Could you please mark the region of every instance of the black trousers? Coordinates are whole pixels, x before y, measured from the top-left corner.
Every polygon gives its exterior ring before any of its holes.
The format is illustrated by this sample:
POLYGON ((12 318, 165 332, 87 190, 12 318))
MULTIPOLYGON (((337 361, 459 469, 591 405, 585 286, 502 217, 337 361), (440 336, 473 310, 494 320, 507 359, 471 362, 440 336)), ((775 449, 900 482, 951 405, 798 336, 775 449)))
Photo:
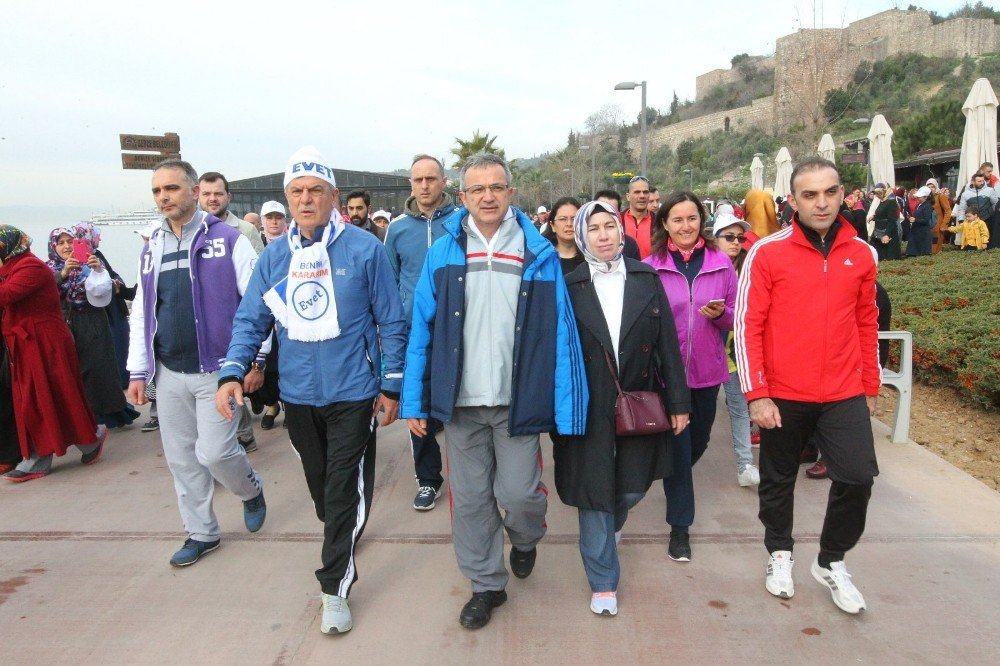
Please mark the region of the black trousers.
POLYGON ((779 399, 774 399, 781 416, 782 428, 761 429, 759 504, 759 517, 765 528, 765 546, 769 552, 793 549, 794 541, 792 537, 795 486, 803 445, 813 436, 828 467, 831 484, 826 513, 820 540, 820 559, 831 561, 842 560, 845 553, 855 546, 864 531, 868 503, 874 478, 878 473, 872 430, 865 397, 860 396, 829 403, 811 403, 779 399))
POLYGON ((422 438, 410 432, 411 449, 414 460, 415 475, 419 486, 430 486, 438 490, 443 483, 442 470, 442 460, 440 447, 435 435, 443 430, 443 424, 437 419, 427 418, 428 434, 422 438))
POLYGON ((286 417, 291 442, 300 456, 307 484, 319 518, 324 524, 324 537, 321 554, 322 567, 315 572, 324 593, 347 598, 353 583, 358 579, 355 560, 355 549, 369 516, 373 497, 376 447, 375 424, 372 414, 374 401, 370 399, 353 402, 343 402, 317 407, 286 403, 286 417))
POLYGON ((22 457, 20 449, 13 407, 12 382, 9 360, 6 348, 2 340, 0 340, 0 464, 8 464, 15 465, 21 461, 22 457))

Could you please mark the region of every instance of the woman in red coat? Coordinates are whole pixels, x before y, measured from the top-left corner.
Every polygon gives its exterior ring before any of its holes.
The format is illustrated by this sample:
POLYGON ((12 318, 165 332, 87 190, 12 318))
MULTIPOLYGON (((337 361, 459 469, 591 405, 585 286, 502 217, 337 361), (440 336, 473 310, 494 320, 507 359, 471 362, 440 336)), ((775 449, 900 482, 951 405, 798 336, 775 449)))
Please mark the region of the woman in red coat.
POLYGON ((86 401, 73 339, 62 316, 59 295, 51 270, 30 252, 31 239, 17 228, 0 224, 0 310, 2 314, 1 331, 10 354, 14 410, 17 415, 17 428, 23 460, 15 469, 4 475, 5 479, 18 483, 48 475, 54 455, 63 456, 69 446, 76 444, 83 453, 82 462, 90 465, 100 458, 107 432, 104 426, 98 427, 86 401))

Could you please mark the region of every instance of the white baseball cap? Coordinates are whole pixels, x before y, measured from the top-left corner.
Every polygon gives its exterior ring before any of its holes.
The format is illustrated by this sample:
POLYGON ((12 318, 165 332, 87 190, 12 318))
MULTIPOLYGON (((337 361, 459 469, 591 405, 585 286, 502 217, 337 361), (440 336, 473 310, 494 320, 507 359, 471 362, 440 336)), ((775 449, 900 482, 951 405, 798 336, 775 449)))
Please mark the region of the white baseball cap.
POLYGON ((923 197, 930 196, 932 192, 931 192, 930 188, 926 186, 922 186, 917 190, 916 195, 918 197, 923 197))
POLYGON ((722 212, 716 215, 714 221, 712 229, 713 236, 717 235, 721 231, 726 228, 733 225, 739 225, 745 231, 749 231, 751 227, 748 223, 743 220, 741 220, 731 213, 722 212))
POLYGON ((284 206, 278 201, 271 200, 264 203, 262 206, 260 214, 262 218, 271 213, 278 213, 284 217, 286 217, 286 212, 284 206))
POLYGON ((379 210, 374 213, 372 218, 373 220, 381 217, 387 221, 391 219, 390 213, 384 210, 379 210))
POLYGON ((539 214, 548 212, 547 208, 543 205, 544 206, 539 206, 536 212, 537 213, 539 214))

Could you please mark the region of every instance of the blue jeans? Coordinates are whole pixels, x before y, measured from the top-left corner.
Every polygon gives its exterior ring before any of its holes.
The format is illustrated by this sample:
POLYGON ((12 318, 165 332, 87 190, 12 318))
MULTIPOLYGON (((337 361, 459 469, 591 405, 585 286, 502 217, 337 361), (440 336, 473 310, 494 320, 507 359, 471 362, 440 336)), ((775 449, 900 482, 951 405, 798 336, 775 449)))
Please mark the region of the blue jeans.
POLYGON ((628 511, 644 497, 645 493, 626 493, 616 497, 616 510, 614 515, 607 512, 585 509, 578 509, 580 534, 579 545, 587 578, 593 593, 617 591, 620 575, 620 567, 615 540, 615 533, 621 530, 627 518, 628 511))
POLYGON ((751 427, 747 401, 740 387, 740 379, 737 372, 731 372, 729 381, 724 386, 727 407, 731 422, 731 432, 738 472, 742 472, 745 467, 753 463, 753 458, 751 448, 751 427))

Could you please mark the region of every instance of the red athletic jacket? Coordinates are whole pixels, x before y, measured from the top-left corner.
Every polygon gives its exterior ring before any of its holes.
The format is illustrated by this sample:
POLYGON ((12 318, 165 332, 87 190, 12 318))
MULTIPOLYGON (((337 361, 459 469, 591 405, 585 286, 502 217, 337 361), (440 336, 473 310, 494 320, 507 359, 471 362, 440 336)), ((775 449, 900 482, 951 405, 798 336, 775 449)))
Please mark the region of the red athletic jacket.
POLYGON ((632 214, 630 209, 626 208, 621 214, 621 221, 626 234, 631 237, 637 242, 641 259, 644 259, 651 254, 651 232, 653 220, 653 214, 647 210, 645 217, 637 221, 632 214))
POLYGON ((875 299, 877 260, 873 247, 858 237, 850 223, 841 216, 835 237, 825 239, 832 244, 826 259, 805 235, 797 219, 791 226, 756 243, 746 258, 739 283, 736 305, 735 338, 736 357, 742 388, 748 400, 769 397, 808 402, 831 402, 860 395, 877 396, 882 377, 878 361, 877 310, 875 299))

